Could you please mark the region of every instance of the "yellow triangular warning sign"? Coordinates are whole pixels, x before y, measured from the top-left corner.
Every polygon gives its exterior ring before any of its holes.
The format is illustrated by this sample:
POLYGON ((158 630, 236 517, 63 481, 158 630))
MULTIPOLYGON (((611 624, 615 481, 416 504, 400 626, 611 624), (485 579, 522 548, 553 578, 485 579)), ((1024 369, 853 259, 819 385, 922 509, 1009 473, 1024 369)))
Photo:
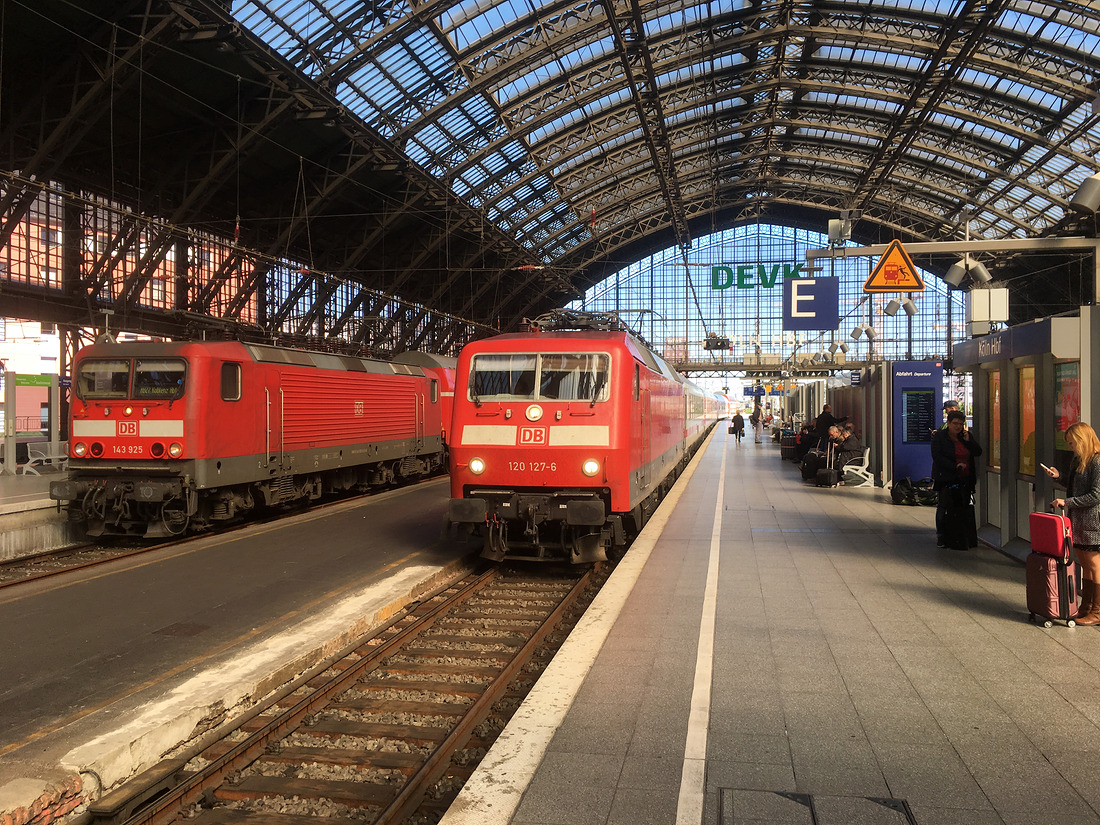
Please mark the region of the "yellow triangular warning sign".
POLYGON ((890 244, 863 287, 863 291, 871 293, 902 292, 919 292, 924 290, 924 284, 910 258, 899 241, 895 239, 890 244))

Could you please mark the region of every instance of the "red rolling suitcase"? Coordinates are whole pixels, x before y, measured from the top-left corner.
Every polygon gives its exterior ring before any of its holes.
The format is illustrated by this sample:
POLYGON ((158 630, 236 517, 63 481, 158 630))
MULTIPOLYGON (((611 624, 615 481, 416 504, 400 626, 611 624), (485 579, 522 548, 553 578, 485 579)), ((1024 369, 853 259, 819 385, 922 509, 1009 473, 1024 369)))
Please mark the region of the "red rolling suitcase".
POLYGON ((1069 518, 1063 514, 1031 513, 1029 521, 1032 551, 1026 561, 1026 581, 1027 603, 1030 621, 1042 620, 1044 626, 1050 627, 1053 620, 1064 621, 1070 627, 1075 625, 1074 619, 1077 615, 1077 590, 1078 580, 1076 566, 1072 559, 1072 533, 1069 518))
POLYGON ((1030 514, 1029 522, 1031 543, 1032 550, 1037 553, 1057 558, 1067 558, 1070 554, 1070 549, 1072 545, 1072 532, 1069 518, 1063 512, 1062 514, 1042 513, 1034 512, 1030 514))
POLYGON ((1026 593, 1029 621, 1040 622, 1046 627, 1052 626, 1053 620, 1064 621, 1068 627, 1076 626, 1074 619, 1077 615, 1077 573, 1075 562, 1033 552, 1028 555, 1026 563, 1026 593))

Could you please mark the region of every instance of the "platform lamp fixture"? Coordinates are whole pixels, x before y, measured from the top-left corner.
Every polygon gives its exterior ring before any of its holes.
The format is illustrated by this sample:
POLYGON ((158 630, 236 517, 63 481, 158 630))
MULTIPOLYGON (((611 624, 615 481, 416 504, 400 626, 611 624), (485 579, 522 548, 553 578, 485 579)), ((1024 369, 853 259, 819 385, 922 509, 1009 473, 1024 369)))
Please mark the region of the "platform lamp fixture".
POLYGON ((869 341, 873 341, 876 338, 877 334, 874 328, 869 324, 859 324, 851 331, 850 336, 853 340, 858 340, 861 336, 865 336, 869 341))

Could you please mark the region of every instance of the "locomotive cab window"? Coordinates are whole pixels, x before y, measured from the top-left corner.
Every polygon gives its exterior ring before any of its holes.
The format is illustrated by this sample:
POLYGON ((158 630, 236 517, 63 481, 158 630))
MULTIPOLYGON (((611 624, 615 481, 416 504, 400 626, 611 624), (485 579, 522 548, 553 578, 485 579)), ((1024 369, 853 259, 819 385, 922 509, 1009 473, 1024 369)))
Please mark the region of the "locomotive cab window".
POLYGON ((221 399, 224 401, 238 401, 241 397, 241 364, 233 362, 226 362, 221 365, 220 384, 221 399))
POLYGON ((76 378, 76 387, 78 396, 83 399, 96 400, 124 399, 128 397, 130 378, 130 359, 98 359, 85 361, 80 364, 76 378))
POLYGON ((186 365, 182 359, 135 359, 133 398, 141 400, 175 400, 183 396, 186 373, 186 365))
POLYGON ((533 399, 534 395, 536 367, 536 355, 478 355, 473 359, 470 376, 470 400, 483 400, 533 399))
POLYGON ((491 354, 474 356, 471 366, 469 396, 475 402, 517 400, 603 401, 609 397, 610 356, 604 353, 548 353, 544 354, 499 355, 491 354))

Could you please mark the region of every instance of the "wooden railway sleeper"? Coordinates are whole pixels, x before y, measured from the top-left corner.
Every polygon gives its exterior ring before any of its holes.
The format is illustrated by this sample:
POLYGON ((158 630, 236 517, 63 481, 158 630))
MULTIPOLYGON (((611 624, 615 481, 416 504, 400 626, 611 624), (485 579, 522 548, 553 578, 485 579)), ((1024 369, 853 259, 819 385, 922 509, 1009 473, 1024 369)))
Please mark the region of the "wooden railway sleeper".
MULTIPOLYGON (((429 608, 415 623, 400 630, 352 666, 348 667, 322 687, 297 702, 291 709, 266 723, 261 728, 214 759, 204 769, 189 776, 169 791, 159 793, 153 801, 126 819, 124 825, 168 825, 174 821, 181 807, 211 799, 210 789, 239 766, 252 763, 265 753, 269 742, 276 736, 282 737, 297 727, 305 717, 322 706, 368 672, 375 669, 410 637, 420 633, 446 611, 451 603, 467 598, 498 575, 495 569, 470 577, 468 581, 439 591, 455 590, 451 597, 429 608)), ((137 781, 138 777, 119 788, 119 792, 134 797, 144 794, 149 798, 144 786, 137 781)), ((81 825, 95 822, 94 818, 86 818, 81 825)))
POLYGON ((556 627, 578 597, 588 585, 593 573, 591 568, 574 584, 569 593, 531 636, 512 660, 474 702, 460 721, 412 778, 402 787, 393 801, 381 812, 373 825, 393 825, 412 815, 422 802, 429 787, 443 777, 449 768, 453 754, 464 746, 474 730, 488 715, 493 705, 504 693, 544 640, 556 627))

